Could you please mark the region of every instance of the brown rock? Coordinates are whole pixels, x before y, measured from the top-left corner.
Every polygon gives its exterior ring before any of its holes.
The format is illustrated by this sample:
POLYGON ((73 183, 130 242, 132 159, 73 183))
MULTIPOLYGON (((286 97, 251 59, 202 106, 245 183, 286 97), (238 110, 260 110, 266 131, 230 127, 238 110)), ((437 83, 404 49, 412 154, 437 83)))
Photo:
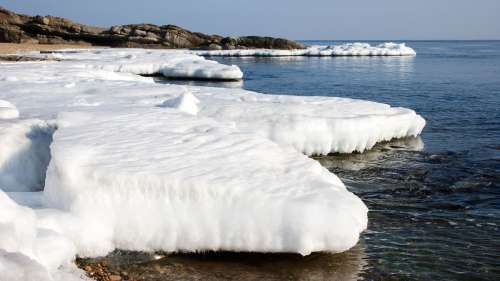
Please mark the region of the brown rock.
POLYGON ((68 19, 51 16, 30 16, 15 13, 0 7, 0 42, 18 43, 27 42, 36 42, 44 44, 62 44, 89 43, 93 45, 101 45, 115 47, 164 48, 200 48, 214 50, 241 48, 299 49, 305 47, 297 42, 279 38, 252 36, 235 38, 216 35, 210 35, 190 31, 174 25, 133 24, 113 26, 108 29, 75 23, 68 19))
POLYGON ((90 272, 92 269, 92 267, 88 265, 86 265, 83 269, 88 272, 90 272))
POLYGON ((118 275, 110 275, 109 278, 110 281, 119 281, 123 279, 118 275))
POLYGON ((35 19, 36 22, 43 25, 49 25, 50 23, 50 19, 47 17, 40 16, 36 16, 35 19))
POLYGON ((132 34, 136 36, 146 36, 147 32, 139 29, 135 29, 132 34))
POLYGON ((306 47, 299 43, 290 40, 279 38, 268 37, 250 36, 240 37, 236 40, 238 45, 243 46, 250 48, 255 48, 276 49, 303 49, 306 47))
POLYGON ((209 44, 207 49, 210 50, 222 50, 222 46, 219 45, 215 43, 210 43, 212 44, 209 44))

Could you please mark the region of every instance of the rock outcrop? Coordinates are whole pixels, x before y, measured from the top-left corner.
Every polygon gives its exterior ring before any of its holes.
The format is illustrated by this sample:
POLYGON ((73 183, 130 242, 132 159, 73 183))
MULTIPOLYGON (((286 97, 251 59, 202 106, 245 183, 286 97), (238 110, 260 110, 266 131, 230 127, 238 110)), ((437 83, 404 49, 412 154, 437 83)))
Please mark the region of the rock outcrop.
POLYGON ((224 37, 217 35, 210 35, 190 31, 174 25, 135 24, 115 26, 108 28, 103 28, 80 24, 64 18, 51 16, 31 16, 18 14, 0 7, 0 42, 21 43, 58 44, 87 43, 94 45, 116 47, 161 48, 181 48, 218 50, 223 49, 247 49, 256 48, 279 49, 301 49, 306 48, 301 44, 290 40, 278 38, 254 36, 240 37, 224 37))

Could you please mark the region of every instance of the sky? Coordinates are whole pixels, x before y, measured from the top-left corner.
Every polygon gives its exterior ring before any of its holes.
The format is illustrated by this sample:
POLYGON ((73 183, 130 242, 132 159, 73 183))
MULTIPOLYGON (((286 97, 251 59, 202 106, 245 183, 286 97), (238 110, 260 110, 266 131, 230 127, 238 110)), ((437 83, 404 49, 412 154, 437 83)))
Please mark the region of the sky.
POLYGON ((500 0, 415 0, 411 1, 399 0, 287 0, 185 0, 179 1, 155 0, 0 0, 1 6, 19 13, 63 16, 80 23, 102 26, 135 23, 173 24, 195 31, 226 36, 260 35, 283 37, 298 40, 328 39, 335 40, 349 39, 354 40, 404 40, 449 39, 453 40, 500 39, 500 0))

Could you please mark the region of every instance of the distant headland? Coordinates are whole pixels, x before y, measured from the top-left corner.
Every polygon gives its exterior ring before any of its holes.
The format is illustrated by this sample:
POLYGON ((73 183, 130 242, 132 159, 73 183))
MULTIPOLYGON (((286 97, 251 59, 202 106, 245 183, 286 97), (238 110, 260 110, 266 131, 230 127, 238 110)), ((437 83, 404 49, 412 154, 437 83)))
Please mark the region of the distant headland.
POLYGON ((168 49, 179 48, 214 50, 251 49, 257 48, 290 50, 295 49, 304 49, 305 46, 297 42, 281 38, 254 36, 232 37, 225 37, 218 35, 211 35, 190 31, 174 25, 134 24, 112 26, 108 28, 98 27, 76 23, 66 18, 51 16, 33 16, 18 14, 0 6, 0 42, 15 43, 58 44, 89 44, 99 46, 144 48, 163 48, 168 49))

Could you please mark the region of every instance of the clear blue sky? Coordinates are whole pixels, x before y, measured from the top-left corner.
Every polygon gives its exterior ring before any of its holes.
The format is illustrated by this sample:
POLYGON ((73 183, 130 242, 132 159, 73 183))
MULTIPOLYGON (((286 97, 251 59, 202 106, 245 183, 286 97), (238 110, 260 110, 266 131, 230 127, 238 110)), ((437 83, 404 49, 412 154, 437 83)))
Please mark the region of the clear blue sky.
POLYGON ((78 22, 101 26, 108 26, 116 24, 136 23, 175 24, 195 31, 232 36, 243 35, 265 35, 285 37, 293 39, 461 39, 500 39, 500 0, 415 0, 411 1, 399 0, 286 0, 181 0, 177 1, 159 0, 0 0, 0 6, 26 14, 56 15, 70 18, 78 22))

